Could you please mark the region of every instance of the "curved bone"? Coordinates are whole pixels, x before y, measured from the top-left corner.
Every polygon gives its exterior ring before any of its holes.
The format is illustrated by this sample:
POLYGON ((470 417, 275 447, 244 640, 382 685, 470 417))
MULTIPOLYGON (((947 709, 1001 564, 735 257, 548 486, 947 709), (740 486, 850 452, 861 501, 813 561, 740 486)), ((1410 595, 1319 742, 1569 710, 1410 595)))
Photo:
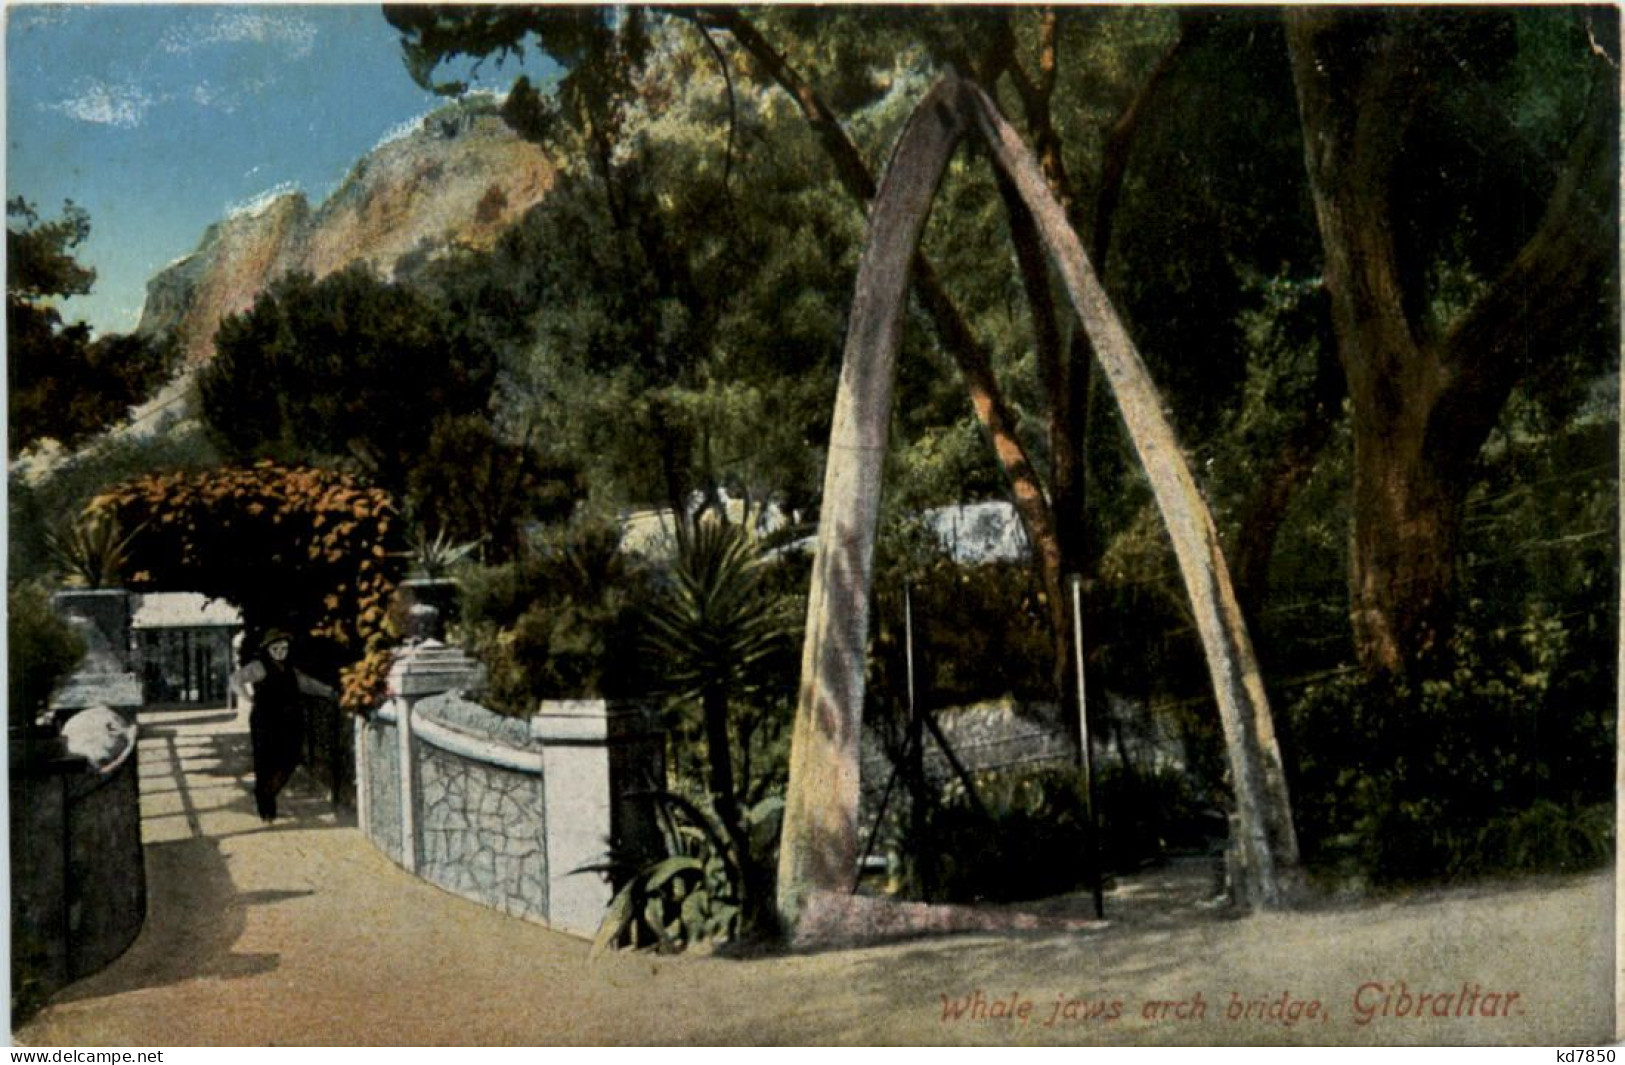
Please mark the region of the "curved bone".
POLYGON ((856 856, 860 734, 874 545, 895 373, 911 263, 947 162, 966 133, 979 132, 1035 217, 1116 397, 1172 539, 1203 643, 1228 746, 1239 822, 1243 897, 1261 908, 1284 903, 1297 863, 1296 840, 1267 699, 1207 507, 1177 444, 1145 367, 1031 155, 980 88, 949 74, 924 98, 905 127, 874 201, 867 244, 860 262, 830 440, 792 746, 779 871, 779 907, 787 927, 794 927, 803 900, 811 891, 838 891, 849 882, 856 856))

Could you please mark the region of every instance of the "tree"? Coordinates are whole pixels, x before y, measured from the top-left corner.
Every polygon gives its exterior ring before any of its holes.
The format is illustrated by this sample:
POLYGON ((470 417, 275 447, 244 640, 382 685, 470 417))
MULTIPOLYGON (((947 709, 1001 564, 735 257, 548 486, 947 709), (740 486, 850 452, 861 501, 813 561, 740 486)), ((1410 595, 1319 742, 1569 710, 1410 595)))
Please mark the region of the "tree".
POLYGON ((96 271, 79 263, 75 255, 90 233, 89 214, 69 200, 58 219, 42 220, 34 206, 20 196, 7 201, 7 326, 10 444, 14 453, 47 438, 73 448, 125 417, 130 407, 142 401, 173 367, 175 348, 164 339, 115 334, 94 339, 86 323, 65 324, 54 301, 91 292, 96 271))
MULTIPOLYGON (((1616 246, 1618 29, 1612 11, 1460 14, 1444 20, 1424 11, 1370 13, 1292 10, 1285 20, 1304 132, 1305 157, 1324 251, 1325 283, 1353 412, 1354 456, 1351 610, 1356 654, 1369 673, 1406 674, 1440 650, 1450 624, 1463 506, 1478 455, 1516 382, 1531 373, 1572 322, 1588 320, 1616 246), (1543 204, 1526 190, 1501 188, 1501 215, 1508 198, 1533 208, 1516 244, 1502 236, 1503 247, 1469 249, 1468 269, 1481 272, 1459 307, 1442 288, 1442 250, 1409 234, 1435 232, 1416 213, 1431 206, 1405 183, 1431 184, 1412 152, 1445 172, 1445 200, 1471 196, 1460 158, 1440 160, 1440 142, 1482 167, 1474 155, 1505 146, 1505 129, 1488 141, 1472 120, 1449 114, 1453 99, 1447 73, 1455 67, 1504 68, 1539 30, 1554 32, 1570 69, 1586 72, 1587 88, 1566 153, 1507 173, 1553 173, 1543 204)), ((1480 116, 1496 111, 1481 97, 1469 100, 1480 116)))
MULTIPOLYGON (((805 153, 784 131, 799 132, 800 119, 718 80, 714 58, 694 33, 665 33, 658 63, 633 66, 638 47, 614 33, 585 30, 579 13, 559 11, 541 17, 546 39, 564 55, 575 55, 551 34, 588 41, 597 73, 584 63, 548 95, 521 84, 504 105, 507 120, 565 162, 551 195, 489 253, 459 256, 433 271, 429 281, 452 301, 522 325, 504 338, 505 400, 508 412, 582 467, 595 500, 617 506, 660 503, 679 513, 722 493, 797 507, 810 502, 817 484, 816 442, 827 419, 828 375, 859 221, 827 182, 808 182, 805 153), (613 152, 594 147, 613 132, 613 152)), ((425 47, 450 47, 455 19, 427 8, 391 15, 420 21, 425 47)), ((478 28, 487 13, 459 8, 452 15, 478 28)))
POLYGON ((506 562, 520 555, 525 523, 566 518, 584 493, 582 479, 575 467, 547 460, 526 440, 514 444, 503 439, 487 417, 468 415, 436 421, 424 454, 408 475, 408 494, 412 516, 422 528, 461 542, 480 542, 486 563, 506 562))
POLYGON ((306 274, 286 275, 261 294, 248 312, 226 318, 216 336, 217 357, 204 369, 199 382, 204 417, 225 452, 237 458, 275 457, 288 461, 347 461, 398 497, 404 497, 411 472, 428 449, 439 421, 488 411, 496 376, 496 358, 489 346, 467 338, 462 322, 416 291, 379 280, 362 264, 317 280, 306 274))

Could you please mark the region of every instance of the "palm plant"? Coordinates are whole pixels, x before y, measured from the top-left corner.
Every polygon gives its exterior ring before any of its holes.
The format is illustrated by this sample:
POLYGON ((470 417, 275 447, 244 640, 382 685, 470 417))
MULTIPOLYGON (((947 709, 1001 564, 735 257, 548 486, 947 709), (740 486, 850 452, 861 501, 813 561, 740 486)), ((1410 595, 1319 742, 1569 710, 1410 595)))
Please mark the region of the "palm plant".
POLYGON ((116 516, 107 511, 90 511, 63 527, 48 531, 46 535, 47 548, 56 564, 63 570, 67 582, 93 589, 112 587, 119 583, 130 556, 129 549, 141 528, 124 533, 116 516))
POLYGON ((669 586, 650 611, 648 644, 661 658, 660 672, 672 694, 699 700, 706 748, 707 786, 713 810, 728 842, 727 864, 736 874, 743 927, 761 931, 771 919, 771 871, 752 846, 753 824, 740 798, 748 782, 735 778, 729 710, 733 695, 751 689, 763 666, 787 646, 794 621, 761 579, 763 556, 759 546, 741 526, 702 521, 682 540, 669 586))

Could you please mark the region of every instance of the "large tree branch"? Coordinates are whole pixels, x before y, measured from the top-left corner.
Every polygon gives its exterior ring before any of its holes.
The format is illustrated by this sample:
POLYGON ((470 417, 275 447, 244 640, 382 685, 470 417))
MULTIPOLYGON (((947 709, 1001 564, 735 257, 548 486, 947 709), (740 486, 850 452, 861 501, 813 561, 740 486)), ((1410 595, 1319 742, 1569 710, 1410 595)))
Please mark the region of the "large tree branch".
MULTIPOLYGON (((1038 473, 1017 432, 1018 419, 1005 398, 993 372, 991 359, 923 254, 915 254, 912 268, 913 288, 935 326, 943 347, 958 366, 967 388, 975 414, 990 437, 999 462, 1011 484, 1012 501, 1038 554, 1046 589, 1054 600, 1060 599, 1060 563, 1053 512, 1038 473)), ((823 99, 738 9, 709 7, 676 11, 729 32, 766 75, 793 98, 818 137, 843 186, 867 209, 875 196, 876 183, 860 153, 823 99)))
POLYGON ((1417 68, 1397 16, 1319 8, 1288 9, 1284 19, 1304 138, 1306 164, 1325 256, 1325 278, 1340 341, 1339 352, 1356 401, 1397 408, 1404 392, 1419 394, 1437 390, 1437 376, 1421 357, 1413 323, 1408 319, 1393 232, 1390 196, 1393 169, 1417 103, 1417 68))
POLYGON ((1096 270, 1104 275, 1116 211, 1124 182, 1132 146, 1147 112, 1180 62, 1202 41, 1211 24, 1210 15, 1188 15, 1181 18, 1179 36, 1165 52, 1110 129, 1104 150, 1099 190, 1095 200, 1090 249, 1096 270))
POLYGON ((1617 194, 1618 157, 1616 111, 1610 98, 1617 90, 1617 73, 1599 58, 1584 118, 1535 232, 1494 283, 1442 339, 1441 360, 1451 377, 1429 424, 1430 452, 1471 462, 1517 381, 1532 368, 1530 354, 1551 347, 1575 316, 1617 244, 1613 205, 1617 194))
POLYGON ((1039 41, 1036 78, 1029 75, 1019 63, 1011 63, 1011 80, 1021 101, 1040 166, 1052 191, 1060 200, 1069 218, 1075 222, 1079 197, 1065 166, 1062 142, 1053 122, 1052 103, 1058 79, 1059 27, 1058 14, 1052 6, 1039 10, 1039 41))

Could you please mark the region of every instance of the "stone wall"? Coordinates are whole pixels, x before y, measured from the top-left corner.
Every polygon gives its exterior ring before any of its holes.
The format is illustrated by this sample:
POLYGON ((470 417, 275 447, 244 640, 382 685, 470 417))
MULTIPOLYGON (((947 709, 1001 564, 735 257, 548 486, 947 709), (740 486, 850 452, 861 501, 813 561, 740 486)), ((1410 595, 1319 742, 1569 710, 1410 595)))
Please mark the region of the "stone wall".
POLYGON ((403 865, 400 793, 401 780, 398 742, 394 715, 379 711, 367 722, 358 721, 356 727, 357 801, 364 827, 375 845, 394 862, 403 865))
POLYGON ((501 910, 546 922, 548 914, 545 814, 540 776, 502 769, 427 747, 421 759, 423 798, 421 876, 457 894, 483 901, 501 910))
POLYGON ((649 731, 645 714, 614 709, 599 700, 547 705, 530 721, 500 717, 456 690, 432 692, 425 689, 459 680, 451 650, 435 645, 414 659, 410 650, 391 675, 395 696, 355 727, 358 804, 362 829, 380 850, 409 871, 449 891, 507 913, 587 936, 595 931, 613 890, 601 876, 577 870, 603 861, 612 847, 641 846, 655 826, 650 802, 634 793, 663 778, 663 743, 649 731))
POLYGON ((136 743, 130 742, 119 759, 98 772, 78 756, 38 756, 14 736, 10 771, 11 917, 14 1000, 36 1000, 105 966, 127 949, 143 925, 146 909, 146 882, 141 838, 136 743))

